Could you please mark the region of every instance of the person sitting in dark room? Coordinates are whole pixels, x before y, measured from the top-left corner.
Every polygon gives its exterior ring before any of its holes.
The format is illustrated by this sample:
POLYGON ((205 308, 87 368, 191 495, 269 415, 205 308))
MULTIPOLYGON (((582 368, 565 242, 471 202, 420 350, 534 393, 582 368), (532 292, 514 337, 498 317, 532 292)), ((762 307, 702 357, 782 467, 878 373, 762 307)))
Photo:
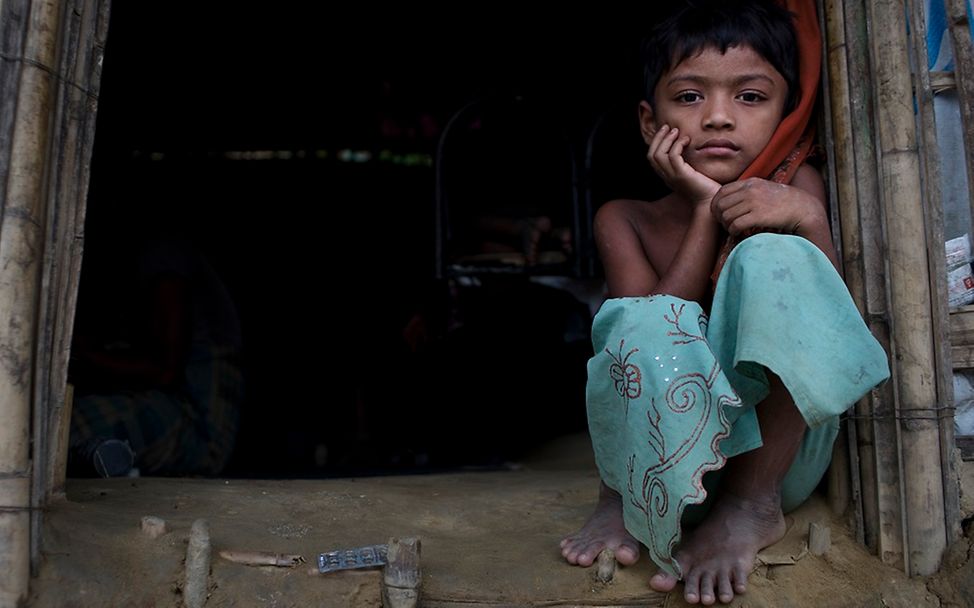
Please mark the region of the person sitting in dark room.
POLYGON ((127 286, 113 304, 100 299, 101 314, 83 314, 86 309, 79 305, 79 324, 73 348, 71 374, 76 390, 71 425, 69 469, 75 475, 121 476, 129 474, 134 464, 142 474, 218 474, 231 456, 238 425, 238 410, 243 398, 243 379, 240 366, 241 336, 236 309, 222 281, 203 256, 183 240, 158 239, 148 243, 127 269, 125 256, 116 256, 112 280, 127 286), (135 285, 124 283, 126 275, 135 278, 135 285), (123 322, 124 310, 136 317, 123 322), (102 316, 101 324, 91 322, 94 316, 102 316))

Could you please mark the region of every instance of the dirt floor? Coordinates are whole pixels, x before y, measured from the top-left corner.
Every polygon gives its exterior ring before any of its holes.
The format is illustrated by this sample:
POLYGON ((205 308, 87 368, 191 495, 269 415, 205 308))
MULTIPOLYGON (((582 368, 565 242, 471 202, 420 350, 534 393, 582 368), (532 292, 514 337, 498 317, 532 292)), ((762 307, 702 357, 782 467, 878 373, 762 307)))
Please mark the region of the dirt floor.
MULTIPOLYGON (((208 607, 380 606, 378 571, 313 575, 307 573, 319 552, 386 542, 390 536, 419 536, 422 540, 422 606, 476 608, 518 606, 683 606, 680 595, 652 593, 647 583, 653 571, 648 559, 619 571, 611 584, 596 583, 593 571, 565 565, 558 552, 558 539, 574 530, 586 517, 597 494, 597 480, 586 437, 572 437, 550 445, 515 470, 501 472, 297 481, 186 480, 166 479, 84 480, 69 481, 68 500, 54 505, 46 518, 41 571, 32 584, 31 607, 181 607, 183 566, 191 523, 201 517, 209 522, 213 551, 208 607), (216 555, 222 549, 269 551, 303 555, 309 563, 296 568, 252 567, 229 563, 216 555), (165 519, 170 531, 153 540, 140 530, 140 519, 148 514, 165 519)), ((785 540, 763 552, 747 594, 735 600, 733 607, 974 607, 974 566, 970 538, 961 539, 949 552, 939 576, 911 580, 857 546, 843 522, 833 517, 822 499, 817 497, 788 517, 789 530, 785 540), (824 523, 831 528, 832 548, 822 557, 810 555, 805 548, 810 522, 824 523)), ((965 487, 974 489, 974 467, 965 467, 965 487)), ((964 500, 968 515, 974 510, 967 494, 964 500)))

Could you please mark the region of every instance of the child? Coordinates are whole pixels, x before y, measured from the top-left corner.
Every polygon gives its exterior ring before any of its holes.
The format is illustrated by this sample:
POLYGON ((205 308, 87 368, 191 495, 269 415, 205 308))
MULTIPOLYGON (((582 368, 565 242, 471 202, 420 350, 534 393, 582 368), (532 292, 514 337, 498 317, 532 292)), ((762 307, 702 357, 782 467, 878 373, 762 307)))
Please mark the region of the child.
POLYGON ((580 531, 562 541, 562 552, 568 562, 588 567, 603 548, 611 548, 622 565, 637 561, 641 541, 661 570, 649 582, 658 591, 670 591, 682 577, 686 602, 709 604, 743 593, 757 552, 781 539, 785 531, 783 513, 804 501, 827 470, 840 413, 889 375, 886 355, 867 330, 836 270, 822 180, 815 170, 802 163, 812 137, 803 133, 813 107, 819 52, 814 1, 789 2, 803 35, 798 41, 790 12, 769 0, 694 1, 654 28, 646 46, 646 100, 639 105, 640 123, 651 165, 673 191, 656 202, 617 200, 602 206, 595 219, 595 233, 610 293, 592 327, 596 356, 589 362, 588 420, 602 483, 598 507, 580 531), (705 504, 686 513, 705 516, 701 524, 681 542, 680 524, 687 506, 705 504), (725 263, 719 247, 727 232, 735 245, 725 263), (808 56, 797 58, 798 43, 808 56), (719 279, 711 293, 711 273, 719 279))

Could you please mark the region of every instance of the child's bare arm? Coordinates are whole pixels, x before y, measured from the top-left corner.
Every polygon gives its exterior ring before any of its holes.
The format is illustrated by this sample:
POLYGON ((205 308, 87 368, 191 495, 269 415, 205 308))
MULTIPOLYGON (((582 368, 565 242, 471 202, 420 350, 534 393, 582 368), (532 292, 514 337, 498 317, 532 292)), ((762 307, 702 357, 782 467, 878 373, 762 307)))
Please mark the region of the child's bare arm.
POLYGON ((597 212, 593 223, 594 237, 605 272, 609 298, 647 296, 659 279, 643 248, 635 222, 631 214, 631 202, 618 200, 604 204, 597 212))
MULTIPOLYGON (((720 187, 718 183, 693 169, 681 156, 689 138, 680 136, 679 130, 664 126, 654 136, 649 148, 648 159, 653 168, 674 191, 690 212, 689 223, 676 234, 661 232, 651 238, 674 242, 675 252, 665 268, 655 268, 649 258, 643 238, 650 230, 640 222, 631 202, 615 201, 604 206, 597 213, 594 224, 596 242, 605 270, 610 297, 643 296, 655 294, 666 294, 699 302, 707 295, 710 283, 709 279, 716 257, 719 226, 711 212, 710 201, 720 187)), ((671 227, 679 224, 667 222, 671 227)))
POLYGON ((778 229, 804 237, 818 247, 837 268, 838 265, 828 221, 824 184, 816 170, 804 164, 798 171, 791 185, 780 184, 756 177, 724 185, 714 198, 711 206, 714 215, 730 234, 737 235, 753 228, 778 229))
POLYGON ((681 134, 678 129, 663 124, 653 138, 649 150, 649 161, 654 169, 691 209, 690 223, 669 266, 661 272, 658 282, 651 287, 650 293, 671 295, 685 299, 699 302, 707 295, 710 283, 709 279, 716 258, 719 227, 710 210, 710 202, 721 187, 717 182, 697 171, 685 161, 682 155, 685 146, 689 144, 690 138, 681 134))
POLYGON ((803 165, 798 171, 792 182, 793 187, 804 190, 814 197, 819 206, 815 208, 818 212, 810 215, 800 222, 794 233, 809 240, 825 254, 837 270, 839 269, 838 259, 832 237, 831 228, 828 219, 828 208, 824 183, 818 171, 807 165, 803 165))

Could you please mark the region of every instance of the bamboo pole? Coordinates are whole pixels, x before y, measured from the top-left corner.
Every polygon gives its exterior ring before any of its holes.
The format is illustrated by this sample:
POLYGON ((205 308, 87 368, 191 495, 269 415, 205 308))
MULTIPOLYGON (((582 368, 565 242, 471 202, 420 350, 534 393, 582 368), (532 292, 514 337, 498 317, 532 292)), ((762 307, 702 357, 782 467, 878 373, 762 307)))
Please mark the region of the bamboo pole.
POLYGON ((911 78, 908 70, 909 60, 905 9, 899 0, 873 0, 868 5, 876 94, 876 105, 882 180, 881 202, 885 213, 892 321, 894 332, 897 402, 902 455, 901 464, 906 521, 906 569, 910 574, 928 575, 937 570, 946 542, 939 426, 936 418, 922 415, 936 409, 935 364, 929 271, 927 265, 922 196, 911 78))
MULTIPOLYGON (((823 80, 827 101, 825 113, 827 126, 826 141, 833 143, 828 157, 830 197, 838 214, 832 230, 839 229, 836 242, 839 246, 843 275, 854 301, 862 314, 866 312, 865 289, 863 273, 862 244, 859 229, 859 217, 855 175, 855 156, 853 148, 844 18, 840 0, 825 0, 818 8, 825 21, 822 27, 826 43, 826 73, 828 77, 823 80)), ((829 500, 834 513, 843 513, 853 496, 860 497, 862 489, 852 487, 853 480, 858 480, 859 476, 853 476, 848 468, 852 465, 848 442, 840 440, 836 442, 829 474, 829 500)), ((867 398, 856 405, 856 414, 864 414, 871 410, 867 398)), ((857 536, 865 537, 864 518, 856 517, 857 536)), ((844 433, 853 432, 849 424, 843 424, 844 433)))
POLYGON ((923 206, 928 243, 927 252, 930 285, 935 352, 937 401, 939 408, 937 419, 941 439, 940 446, 941 469, 943 475, 945 522, 949 542, 961 536, 960 492, 954 441, 953 392, 953 367, 951 357, 950 320, 946 297, 947 292, 943 207, 937 131, 934 108, 934 93, 928 68, 929 64, 926 43, 926 26, 923 3, 917 0, 908 0, 910 11, 910 34, 913 63, 915 67, 914 87, 917 109, 919 144, 919 157, 926 197, 923 206))
POLYGON ((94 134, 101 66, 108 21, 108 2, 104 0, 69 0, 70 9, 60 12, 59 23, 49 25, 59 36, 56 89, 46 164, 48 168, 45 191, 47 202, 44 255, 38 310, 38 329, 34 351, 33 432, 30 550, 31 573, 36 576, 40 563, 40 544, 43 507, 55 496, 63 496, 66 456, 72 397, 67 388, 67 369, 81 261, 83 223, 94 134))
POLYGON ((52 491, 63 493, 66 477, 66 466, 68 454, 70 424, 66 423, 70 420, 73 400, 73 385, 68 385, 64 393, 64 403, 62 410, 65 416, 65 424, 61 424, 52 437, 52 446, 53 450, 49 460, 51 467, 49 472, 52 476, 48 482, 52 491))
POLYGON ((947 21, 954 55, 955 73, 962 122, 967 174, 968 189, 972 214, 974 216, 974 45, 971 40, 971 28, 968 20, 966 0, 944 0, 947 21))
POLYGON ((45 474, 37 477, 42 483, 36 484, 35 501, 42 502, 64 496, 64 460, 59 456, 56 438, 67 437, 70 420, 71 397, 66 392, 68 364, 82 257, 84 216, 90 173, 90 159, 94 140, 101 67, 109 15, 109 2, 105 0, 73 0, 74 10, 66 14, 60 65, 71 80, 70 86, 60 86, 51 164, 56 167, 50 187, 51 208, 47 230, 48 245, 43 278, 39 343, 45 348, 38 348, 35 401, 44 405, 44 417, 35 428, 46 428, 47 443, 35 434, 35 468, 43 467, 45 474))
MULTIPOLYGON (((846 46, 850 120, 852 133, 854 177, 863 270, 862 274, 866 321, 873 334, 888 353, 892 352, 888 314, 884 234, 879 200, 880 190, 875 142, 876 138, 873 95, 870 87, 862 85, 873 80, 864 0, 844 0, 842 4, 846 46)), ((881 556, 884 562, 899 567, 903 567, 902 501, 899 470, 900 464, 899 444, 894 416, 893 383, 887 383, 872 392, 857 408, 855 414, 862 496, 862 510, 866 545, 881 556)))
POLYGON ((840 434, 833 446, 831 463, 828 471, 827 482, 828 491, 827 495, 830 508, 835 515, 844 515, 851 504, 852 496, 852 483, 850 471, 850 464, 848 445, 845 440, 848 430, 844 422, 840 427, 840 434))
POLYGON ((0 147, 10 149, 0 229, 0 320, 0 352, 5 353, 0 359, 0 537, 6 542, 0 543, 0 605, 17 605, 26 600, 29 576, 29 525, 31 471, 29 452, 29 433, 34 349, 45 218, 44 180, 51 115, 60 1, 29 2, 29 9, 22 1, 15 7, 5 2, 0 8, 4 17, 4 38, 21 28, 26 32, 22 55, 13 55, 20 70, 14 105, 9 105, 5 90, 2 110, 15 112, 10 136, 0 131, 0 147), (26 15, 26 22, 21 22, 17 15, 26 15))
POLYGON ((854 301, 862 314, 866 314, 865 289, 863 273, 862 240, 858 229, 860 220, 856 187, 857 182, 851 118, 848 64, 846 48, 845 21, 841 6, 843 0, 825 0, 824 7, 828 74, 827 83, 828 96, 830 104, 828 113, 832 127, 828 141, 832 142, 832 152, 829 156, 829 165, 832 176, 831 183, 835 191, 834 196, 839 212, 843 275, 854 301))
POLYGON ((866 544, 864 533, 865 527, 863 513, 862 487, 859 458, 857 428, 853 421, 847 419, 847 443, 848 447, 846 451, 850 460, 850 473, 852 478, 851 489, 851 495, 855 525, 856 539, 862 546, 866 544))

